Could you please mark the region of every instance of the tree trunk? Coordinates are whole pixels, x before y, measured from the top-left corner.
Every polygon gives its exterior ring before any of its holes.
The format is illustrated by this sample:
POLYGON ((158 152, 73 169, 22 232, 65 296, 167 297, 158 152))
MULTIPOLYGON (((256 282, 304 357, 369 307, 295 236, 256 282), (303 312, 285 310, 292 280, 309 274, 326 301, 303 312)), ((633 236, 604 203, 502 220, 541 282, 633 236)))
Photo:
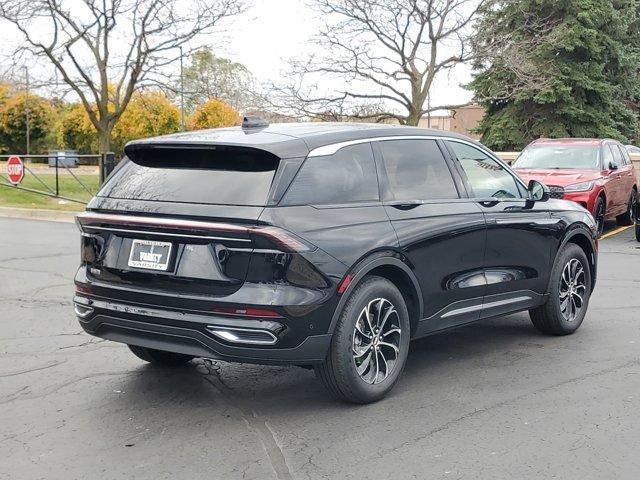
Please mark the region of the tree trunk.
POLYGON ((108 174, 105 167, 105 161, 106 153, 109 153, 110 149, 112 128, 106 127, 101 126, 101 128, 97 128, 98 139, 99 143, 99 152, 100 156, 99 161, 99 182, 101 186, 103 184, 108 174))
POLYGON ((411 126, 418 126, 421 118, 421 111, 409 110, 409 114, 406 118, 406 125, 411 126))
POLYGON ((100 154, 104 153, 108 153, 110 150, 111 142, 111 138, 112 130, 108 128, 102 128, 98 129, 99 151, 100 154))

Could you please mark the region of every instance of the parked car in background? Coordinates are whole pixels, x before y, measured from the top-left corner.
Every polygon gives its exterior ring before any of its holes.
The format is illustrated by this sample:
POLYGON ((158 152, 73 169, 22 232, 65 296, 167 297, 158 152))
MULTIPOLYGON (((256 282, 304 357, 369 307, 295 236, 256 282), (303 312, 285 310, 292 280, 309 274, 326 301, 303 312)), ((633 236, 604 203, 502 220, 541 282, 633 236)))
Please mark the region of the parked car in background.
POLYGON ((632 145, 627 145, 625 146, 629 154, 640 154, 640 147, 639 147, 632 145))
POLYGON ((386 125, 313 123, 277 124, 246 120, 243 127, 186 133, 129 143, 125 158, 77 220, 82 233, 82 259, 76 278, 75 310, 82 328, 92 335, 127 344, 140 359, 162 365, 179 365, 198 357, 253 363, 312 366, 331 394, 351 402, 366 403, 381 399, 399 379, 407 358, 410 340, 490 317, 528 310, 535 327, 549 335, 569 335, 583 322, 596 278, 597 256, 596 226, 591 214, 575 203, 549 198, 549 191, 540 182, 523 183, 512 170, 481 144, 454 133, 386 125))
POLYGON ((638 184, 635 170, 626 148, 620 143, 614 140, 586 139, 539 139, 527 146, 512 166, 520 177, 526 181, 535 180, 541 181, 549 187, 552 197, 570 200, 580 204, 592 213, 598 226, 598 231, 601 235, 606 220, 615 219, 620 225, 632 225, 635 214, 635 207, 637 200, 638 184))
POLYGON ((635 219, 634 217, 635 223, 635 236, 637 241, 640 242, 640 202, 636 200, 636 206, 635 219))

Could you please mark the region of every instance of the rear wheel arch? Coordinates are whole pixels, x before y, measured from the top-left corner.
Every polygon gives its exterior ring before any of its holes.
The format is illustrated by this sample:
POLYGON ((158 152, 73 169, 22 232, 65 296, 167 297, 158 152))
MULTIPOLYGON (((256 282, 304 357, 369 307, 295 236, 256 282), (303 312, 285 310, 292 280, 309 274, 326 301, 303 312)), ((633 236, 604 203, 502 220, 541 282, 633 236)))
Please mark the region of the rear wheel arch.
POLYGON ((396 286, 404 298, 409 314, 412 335, 414 333, 423 312, 423 304, 422 293, 418 281, 410 267, 393 253, 389 252, 376 257, 363 260, 348 271, 354 276, 342 295, 334 312, 328 333, 333 333, 341 312, 351 293, 364 278, 369 275, 378 276, 389 280, 396 286))

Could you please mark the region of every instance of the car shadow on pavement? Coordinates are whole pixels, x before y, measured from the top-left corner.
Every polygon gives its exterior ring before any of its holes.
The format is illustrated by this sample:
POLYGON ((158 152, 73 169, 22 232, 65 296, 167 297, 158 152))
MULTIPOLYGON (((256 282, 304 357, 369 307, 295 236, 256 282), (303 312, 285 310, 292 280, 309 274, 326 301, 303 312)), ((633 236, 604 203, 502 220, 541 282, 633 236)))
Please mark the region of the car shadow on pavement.
POLYGON ((420 375, 426 370, 433 371, 444 366, 451 368, 452 362, 464 364, 468 362, 467 367, 483 362, 496 362, 496 356, 504 356, 506 364, 515 358, 528 356, 530 349, 543 348, 546 337, 537 331, 531 323, 527 313, 522 313, 478 322, 466 326, 419 339, 412 342, 407 365, 405 369, 405 376, 420 375))
MULTIPOLYGON (((146 403, 158 406, 164 403, 172 405, 179 401, 181 408, 197 407, 207 403, 220 401, 245 410, 247 414, 256 409, 271 411, 285 410, 290 414, 299 409, 308 414, 310 409, 343 408, 369 408, 348 405, 331 398, 315 377, 313 371, 293 366, 286 367, 228 363, 205 359, 195 359, 186 366, 179 368, 164 368, 145 365, 140 367, 140 374, 128 377, 122 388, 130 392, 138 392, 128 400, 141 407, 146 403)), ((475 370, 508 367, 533 355, 551 341, 549 337, 543 336, 533 328, 526 313, 484 321, 421 339, 412 342, 404 374, 390 398, 402 395, 409 391, 426 395, 439 385, 446 386, 458 377, 467 377, 475 370)))

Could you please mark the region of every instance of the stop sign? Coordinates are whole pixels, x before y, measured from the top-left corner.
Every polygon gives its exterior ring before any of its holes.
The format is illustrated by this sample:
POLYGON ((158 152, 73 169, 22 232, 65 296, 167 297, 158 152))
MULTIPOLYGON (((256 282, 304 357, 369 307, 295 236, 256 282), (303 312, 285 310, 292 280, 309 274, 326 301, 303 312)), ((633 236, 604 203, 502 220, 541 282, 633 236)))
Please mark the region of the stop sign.
POLYGON ((9 180, 12 184, 17 185, 23 180, 24 176, 24 166, 23 162, 19 157, 14 155, 9 158, 6 165, 7 174, 9 180))

